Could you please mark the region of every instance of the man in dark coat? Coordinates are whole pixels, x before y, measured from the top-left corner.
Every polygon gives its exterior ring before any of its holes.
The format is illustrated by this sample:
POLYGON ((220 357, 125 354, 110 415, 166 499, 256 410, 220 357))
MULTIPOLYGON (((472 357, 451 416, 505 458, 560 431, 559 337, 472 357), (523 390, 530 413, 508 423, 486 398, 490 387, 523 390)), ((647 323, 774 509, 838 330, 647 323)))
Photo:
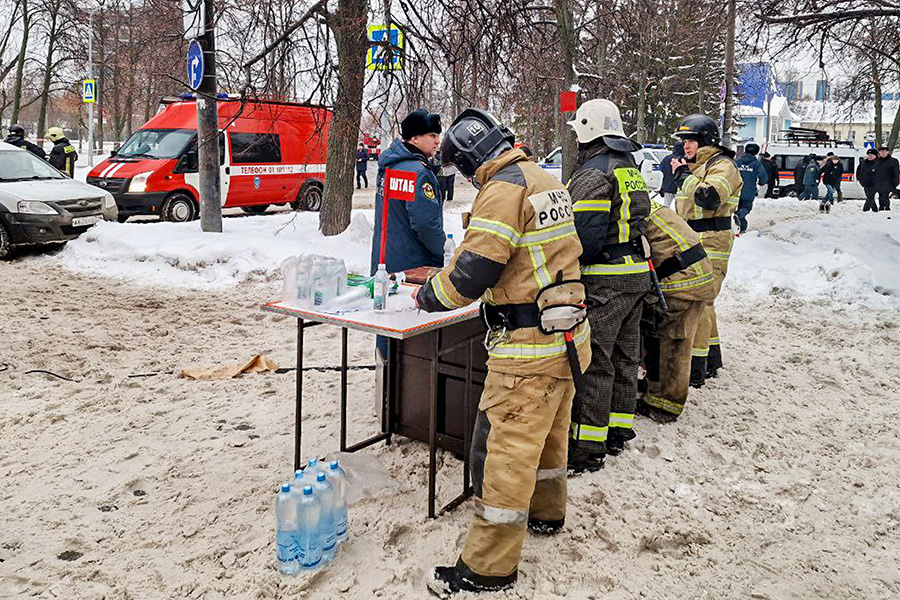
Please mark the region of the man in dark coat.
POLYGON ((831 153, 827 158, 822 170, 822 181, 826 188, 826 195, 820 204, 819 208, 820 212, 829 212, 835 200, 835 193, 838 193, 841 179, 843 174, 843 166, 839 157, 831 153))
POLYGON ((878 212, 878 206, 875 201, 876 192, 875 185, 875 174, 878 159, 876 150, 870 148, 866 154, 866 159, 860 162, 856 172, 857 180, 864 190, 866 198, 863 208, 863 212, 871 211, 878 212))
POLYGON ((673 145, 673 152, 664 158, 659 165, 662 176, 662 182, 659 191, 660 195, 664 198, 665 205, 670 208, 674 202, 675 194, 679 189, 682 178, 677 176, 683 173, 685 177, 689 172, 686 166, 684 147, 684 143, 679 141, 673 145))
POLYGON ((734 162, 740 173, 743 184, 741 190, 738 210, 732 216, 738 225, 741 233, 746 232, 748 226, 747 217, 752 210, 754 201, 757 195, 757 185, 766 185, 768 181, 768 176, 761 162, 756 158, 760 149, 759 145, 755 143, 748 143, 745 147, 745 152, 734 162))
POLYGON ((891 156, 890 150, 886 147, 881 147, 878 152, 879 156, 876 162, 874 178, 874 186, 878 195, 879 203, 879 210, 890 210, 890 197, 897 190, 900 178, 900 164, 897 159, 891 156))
POLYGON ((4 141, 10 144, 29 151, 30 152, 43 160, 46 160, 47 155, 41 147, 25 139, 25 130, 21 125, 14 124, 9 127, 9 135, 4 141))
POLYGON ((764 197, 767 198, 775 198, 774 190, 775 186, 779 184, 779 171, 774 159, 767 151, 762 154, 761 162, 766 172, 768 179, 767 188, 764 197))
POLYGON ((803 190, 798 198, 801 200, 818 200, 818 186, 820 178, 820 169, 815 154, 810 154, 807 158, 807 162, 802 177, 803 190))
POLYGON ((361 189, 361 180, 366 188, 368 187, 367 170, 369 158, 369 154, 368 150, 364 144, 360 143, 356 156, 356 185, 357 189, 361 189))

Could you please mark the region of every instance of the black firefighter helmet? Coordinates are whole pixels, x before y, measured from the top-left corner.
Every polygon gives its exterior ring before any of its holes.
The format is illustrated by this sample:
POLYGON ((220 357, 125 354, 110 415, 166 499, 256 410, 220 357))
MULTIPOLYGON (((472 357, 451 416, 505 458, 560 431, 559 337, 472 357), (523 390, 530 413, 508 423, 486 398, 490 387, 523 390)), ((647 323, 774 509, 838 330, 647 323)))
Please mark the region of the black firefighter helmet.
POLYGON ((25 129, 21 125, 13 124, 8 127, 8 131, 10 136, 16 136, 25 137, 25 129))
POLYGON ((694 114, 686 117, 680 122, 672 136, 681 140, 691 139, 697 141, 700 146, 721 146, 721 138, 718 125, 713 119, 705 115, 699 114, 694 114))
POLYGON ((478 167, 495 155, 498 148, 505 146, 512 147, 515 141, 515 134, 489 113, 479 109, 470 108, 462 112, 454 121, 444 135, 441 145, 441 157, 443 165, 453 165, 466 177, 473 178, 478 167))

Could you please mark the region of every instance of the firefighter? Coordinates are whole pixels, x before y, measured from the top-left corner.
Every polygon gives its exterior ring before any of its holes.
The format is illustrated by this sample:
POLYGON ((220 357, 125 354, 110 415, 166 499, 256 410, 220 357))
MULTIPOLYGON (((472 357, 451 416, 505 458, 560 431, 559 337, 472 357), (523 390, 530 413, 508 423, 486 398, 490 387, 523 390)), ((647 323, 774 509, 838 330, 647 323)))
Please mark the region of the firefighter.
POLYGON ((442 597, 459 592, 507 589, 516 581, 526 529, 545 534, 560 532, 565 521, 567 435, 575 386, 573 376, 590 362, 589 326, 584 320, 584 291, 579 279, 580 244, 574 224, 570 197, 560 182, 514 148, 515 135, 487 112, 470 108, 459 115, 443 137, 442 164, 454 167, 478 189, 465 236, 450 263, 426 282, 415 296, 418 307, 429 312, 452 310, 481 299, 483 316, 489 327, 487 375, 474 430, 471 449, 473 481, 476 499, 475 512, 462 553, 454 567, 435 567, 427 587, 442 597), (544 333, 538 302, 550 292, 554 294, 572 284, 580 291, 579 303, 582 316, 566 333, 544 333))
MULTIPOLYGON (((699 234, 701 242, 713 266, 715 296, 717 296, 727 272, 728 261, 735 238, 731 230, 732 216, 738 206, 742 187, 742 178, 734 162, 734 152, 722 146, 718 126, 714 120, 705 115, 695 114, 684 118, 673 135, 685 143, 686 156, 694 161, 691 167, 691 175, 687 178, 676 196, 677 213, 699 234)), ((695 336, 692 349, 691 386, 702 387, 706 378, 715 377, 722 363, 714 303, 710 302, 705 309, 695 336)))
POLYGON ((28 141, 25 137, 25 129, 21 126, 17 124, 9 125, 8 132, 8 136, 4 141, 10 144, 26 150, 43 160, 46 160, 47 156, 43 149, 39 146, 28 141))
POLYGON ((637 411, 660 423, 674 421, 683 411, 689 389, 692 342, 706 305, 714 300, 715 294, 713 267, 701 243, 699 235, 675 212, 659 203, 651 200, 651 213, 644 222, 643 231, 650 244, 651 258, 667 305, 664 309, 657 302, 645 317, 644 323, 648 326, 642 330, 644 345, 647 389, 638 405, 637 411))
POLYGON ((573 472, 594 471, 603 467, 606 454, 617 454, 634 435, 632 427, 637 394, 637 377, 640 361, 640 322, 645 296, 652 290, 651 277, 641 238, 640 224, 650 213, 648 189, 630 153, 642 147, 625 136, 618 108, 609 100, 595 99, 582 104, 569 124, 574 129, 579 146, 574 172, 567 186, 573 201, 576 226, 584 250, 580 258, 581 271, 588 295, 588 316, 591 328, 592 361, 585 374, 584 389, 579 391, 571 431, 572 445, 569 452, 569 467, 573 472))
POLYGON ((45 135, 54 145, 49 155, 48 160, 50 164, 70 177, 74 179, 74 170, 78 155, 75 148, 65 136, 63 130, 58 127, 52 127, 47 130, 45 135))

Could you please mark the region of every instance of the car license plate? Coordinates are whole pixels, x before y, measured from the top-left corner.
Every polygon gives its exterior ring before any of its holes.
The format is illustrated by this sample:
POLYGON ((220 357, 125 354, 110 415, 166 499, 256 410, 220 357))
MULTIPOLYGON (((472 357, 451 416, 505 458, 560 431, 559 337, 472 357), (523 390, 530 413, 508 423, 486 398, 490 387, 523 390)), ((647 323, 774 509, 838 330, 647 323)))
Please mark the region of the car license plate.
POLYGON ((102 216, 98 215, 93 216, 81 217, 76 217, 72 219, 72 227, 78 227, 89 226, 94 224, 102 220, 102 216))

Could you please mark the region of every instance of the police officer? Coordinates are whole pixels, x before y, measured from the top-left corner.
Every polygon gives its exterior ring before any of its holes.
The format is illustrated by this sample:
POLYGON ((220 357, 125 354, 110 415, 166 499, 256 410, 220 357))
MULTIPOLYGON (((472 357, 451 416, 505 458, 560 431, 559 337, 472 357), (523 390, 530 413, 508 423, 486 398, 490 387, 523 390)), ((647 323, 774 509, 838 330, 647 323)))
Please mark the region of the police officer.
POLYGON ((747 217, 751 211, 757 194, 757 185, 766 185, 768 181, 768 175, 762 163, 757 159, 760 149, 759 145, 755 143, 749 143, 745 145, 744 154, 735 161, 743 182, 738 208, 734 215, 735 222, 739 228, 740 233, 746 232, 748 226, 747 217))
MULTIPOLYGON (((733 214, 738 206, 743 182, 734 162, 734 152, 722 146, 718 125, 707 115, 695 114, 683 118, 673 135, 684 142, 686 156, 693 161, 691 172, 676 196, 677 213, 699 234, 701 242, 713 266, 715 297, 719 293, 726 274, 734 239, 731 229, 733 214)), ((692 350, 691 385, 698 387, 703 385, 707 377, 715 377, 722 361, 714 304, 710 302, 705 309, 694 339, 692 350)))
POLYGON ((651 200, 651 213, 644 222, 643 231, 650 244, 652 260, 666 304, 664 310, 658 302, 645 315, 642 331, 644 345, 647 389, 638 405, 637 411, 659 422, 673 422, 683 411, 689 389, 692 343, 706 305, 714 300, 715 292, 713 268, 700 241, 700 236, 679 216, 667 207, 651 200))
POLYGON ((455 309, 482 298, 484 316, 492 331, 488 346, 488 373, 476 420, 471 452, 476 509, 461 556, 454 567, 436 567, 428 584, 433 592, 445 597, 458 592, 506 589, 515 583, 527 527, 538 533, 557 533, 564 525, 566 502, 566 454, 571 405, 575 391, 572 366, 566 355, 569 348, 580 366, 590 361, 589 331, 586 321, 573 326, 571 333, 541 333, 538 299, 567 287, 553 282, 574 280, 583 304, 583 286, 578 282, 580 246, 573 219, 570 196, 558 180, 527 159, 522 151, 514 148, 514 134, 487 112, 470 108, 458 116, 445 135, 442 145, 443 165, 453 165, 478 188, 466 234, 449 265, 432 277, 415 296, 419 307, 429 312, 455 309))
POLYGON ((39 146, 28 141, 25 137, 25 129, 21 126, 17 124, 9 125, 9 132, 8 136, 4 141, 10 144, 26 150, 45 161, 47 156, 43 149, 39 146))
POLYGON ((65 136, 63 130, 58 127, 52 127, 47 130, 45 136, 54 143, 53 147, 48 158, 49 163, 59 170, 67 174, 70 178, 74 178, 74 170, 78 155, 75 148, 65 136))
POLYGON ((649 265, 644 254, 640 228, 650 209, 648 189, 630 153, 642 147, 625 136, 618 107, 608 100, 596 99, 582 104, 569 124, 575 131, 579 147, 574 172, 567 186, 572 197, 576 224, 583 251, 580 259, 582 276, 588 292, 588 316, 591 328, 592 361, 585 374, 584 389, 579 391, 571 429, 572 443, 569 454, 569 468, 575 472, 592 471, 602 468, 606 453, 617 454, 634 435, 632 426, 637 395, 637 377, 640 360, 640 321, 645 297, 652 289, 649 265))

